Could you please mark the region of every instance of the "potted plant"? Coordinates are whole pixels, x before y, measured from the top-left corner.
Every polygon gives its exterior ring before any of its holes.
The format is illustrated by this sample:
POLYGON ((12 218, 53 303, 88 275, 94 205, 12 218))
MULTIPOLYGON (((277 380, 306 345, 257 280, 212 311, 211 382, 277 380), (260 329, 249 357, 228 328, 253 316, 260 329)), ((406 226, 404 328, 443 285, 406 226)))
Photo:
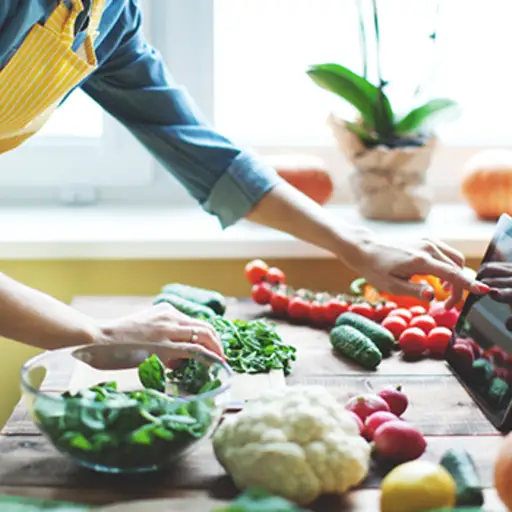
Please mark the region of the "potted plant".
MULTIPOLYGON (((330 63, 312 65, 307 71, 310 78, 319 86, 335 94, 353 106, 359 115, 355 121, 350 121, 331 114, 328 121, 340 148, 355 168, 351 176, 351 184, 361 215, 370 219, 393 221, 418 221, 425 220, 431 208, 431 194, 426 182, 426 175, 437 141, 431 127, 439 114, 455 107, 457 103, 447 98, 433 98, 416 106, 407 113, 400 115, 394 111, 387 93, 388 84, 383 78, 381 68, 379 15, 376 0, 371 0, 370 25, 364 15, 360 0, 358 4, 363 67, 363 74, 358 74, 340 64, 330 63), (375 48, 376 77, 375 84, 368 79, 369 35, 372 31, 375 48)), ((436 30, 427 36, 432 39, 433 48, 436 41, 436 30)), ((414 97, 416 101, 422 92, 422 87, 417 87, 414 97)))

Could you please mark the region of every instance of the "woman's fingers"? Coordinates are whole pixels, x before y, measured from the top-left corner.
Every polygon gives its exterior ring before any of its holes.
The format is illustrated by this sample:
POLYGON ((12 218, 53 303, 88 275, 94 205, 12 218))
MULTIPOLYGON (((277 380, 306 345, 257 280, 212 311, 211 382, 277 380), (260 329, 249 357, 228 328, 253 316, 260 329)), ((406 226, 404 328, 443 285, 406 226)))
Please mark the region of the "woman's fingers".
POLYGON ((164 328, 163 334, 165 338, 172 342, 182 342, 194 345, 199 345, 223 358, 224 358, 224 352, 222 344, 218 337, 218 336, 212 334, 210 330, 196 325, 189 325, 185 326, 176 324, 169 323, 164 328))
POLYGON ((499 262, 490 262, 484 264, 479 271, 477 277, 480 280, 485 278, 504 277, 508 276, 512 276, 512 265, 507 263, 499 262))

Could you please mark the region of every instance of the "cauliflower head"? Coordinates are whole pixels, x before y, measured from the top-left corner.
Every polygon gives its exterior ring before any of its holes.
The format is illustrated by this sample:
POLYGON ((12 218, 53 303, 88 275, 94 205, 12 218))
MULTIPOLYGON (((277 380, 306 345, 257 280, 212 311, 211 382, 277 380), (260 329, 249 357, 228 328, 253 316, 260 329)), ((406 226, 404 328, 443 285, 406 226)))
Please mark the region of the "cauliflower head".
POLYGON ((360 436, 358 427, 353 417, 339 405, 333 395, 325 388, 318 386, 293 386, 267 392, 258 399, 250 402, 242 412, 224 421, 217 430, 213 438, 214 451, 218 461, 231 477, 238 488, 259 487, 270 493, 284 497, 300 505, 307 505, 325 493, 342 494, 363 481, 369 472, 371 450, 370 445, 360 436))

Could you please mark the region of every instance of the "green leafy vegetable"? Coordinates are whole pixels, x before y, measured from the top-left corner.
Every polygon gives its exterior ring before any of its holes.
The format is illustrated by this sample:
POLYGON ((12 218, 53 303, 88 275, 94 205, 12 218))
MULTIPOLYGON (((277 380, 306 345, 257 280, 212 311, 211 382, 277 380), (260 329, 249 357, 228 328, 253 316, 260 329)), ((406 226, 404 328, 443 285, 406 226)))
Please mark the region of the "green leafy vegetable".
POLYGON ((165 366, 156 354, 153 354, 139 365, 138 370, 138 375, 142 385, 146 388, 151 388, 159 391, 164 392, 166 387, 165 374, 165 366))
POLYGON ((219 335, 224 347, 227 360, 234 371, 240 373, 265 373, 271 370, 278 370, 282 369, 286 376, 291 372, 291 363, 296 360, 296 348, 290 345, 285 344, 273 325, 264 320, 247 321, 243 320, 236 320, 232 321, 218 317, 209 321, 219 335))
POLYGON ((216 509, 211 512, 306 512, 306 510, 298 507, 294 504, 283 498, 270 495, 263 491, 258 489, 248 489, 229 505, 226 507, 216 509))
MULTIPOLYGON (((72 395, 68 392, 62 394, 62 400, 41 396, 36 399, 34 415, 40 427, 54 443, 57 448, 72 455, 81 462, 94 466, 127 470, 143 467, 159 467, 171 458, 173 454, 181 452, 197 439, 203 437, 210 428, 214 404, 213 399, 186 401, 177 397, 164 394, 166 387, 165 367, 160 359, 154 354, 139 365, 138 373, 144 389, 127 392, 118 391, 116 382, 101 383, 72 395)), ((206 365, 200 376, 202 385, 199 391, 216 389, 221 383, 206 365)), ((178 375, 174 375, 174 384, 178 383, 178 375)))

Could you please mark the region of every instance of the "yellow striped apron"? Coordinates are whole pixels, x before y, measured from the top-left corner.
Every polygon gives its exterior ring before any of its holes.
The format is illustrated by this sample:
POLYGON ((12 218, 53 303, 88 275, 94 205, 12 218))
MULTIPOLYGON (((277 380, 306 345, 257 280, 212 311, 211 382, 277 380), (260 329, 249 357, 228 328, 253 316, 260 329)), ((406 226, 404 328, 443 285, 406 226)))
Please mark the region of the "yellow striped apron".
POLYGON ((106 0, 94 0, 85 40, 76 53, 72 49, 75 36, 75 21, 84 8, 82 0, 72 0, 72 10, 61 0, 44 25, 35 24, 21 46, 0 74, 0 154, 16 148, 40 130, 52 115, 65 95, 95 70, 97 66, 94 43, 106 0))

